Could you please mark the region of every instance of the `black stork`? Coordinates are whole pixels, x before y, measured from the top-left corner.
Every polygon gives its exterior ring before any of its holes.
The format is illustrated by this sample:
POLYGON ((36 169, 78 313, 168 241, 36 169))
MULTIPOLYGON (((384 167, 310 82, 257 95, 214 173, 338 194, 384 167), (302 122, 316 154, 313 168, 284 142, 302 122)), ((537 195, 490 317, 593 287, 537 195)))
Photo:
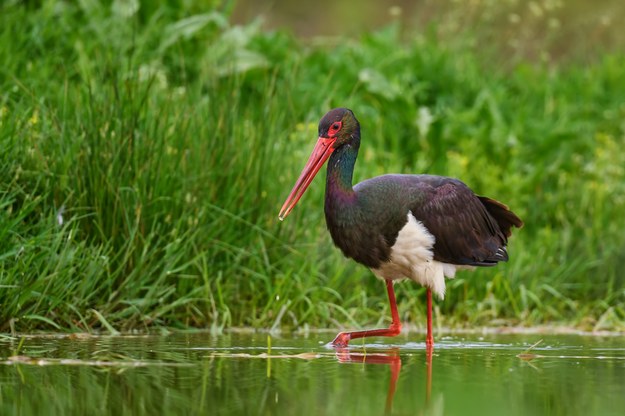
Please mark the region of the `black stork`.
POLYGON ((506 245, 513 226, 521 228, 523 221, 501 202, 475 194, 469 187, 459 180, 441 176, 388 174, 369 179, 352 186, 353 172, 360 144, 360 125, 351 109, 337 108, 330 111, 321 119, 318 129, 319 138, 308 161, 281 209, 279 217, 282 221, 291 211, 302 196, 316 174, 328 159, 325 199, 325 214, 327 226, 334 242, 345 255, 370 268, 376 276, 385 281, 393 321, 389 328, 339 333, 331 344, 336 348, 347 347, 351 339, 373 336, 397 336, 401 330, 393 286, 393 280, 409 278, 426 287, 427 301, 427 326, 426 345, 430 350, 433 346, 432 325, 432 291, 442 300, 445 294, 445 278, 453 278, 457 270, 494 266, 499 262, 508 260, 506 245))

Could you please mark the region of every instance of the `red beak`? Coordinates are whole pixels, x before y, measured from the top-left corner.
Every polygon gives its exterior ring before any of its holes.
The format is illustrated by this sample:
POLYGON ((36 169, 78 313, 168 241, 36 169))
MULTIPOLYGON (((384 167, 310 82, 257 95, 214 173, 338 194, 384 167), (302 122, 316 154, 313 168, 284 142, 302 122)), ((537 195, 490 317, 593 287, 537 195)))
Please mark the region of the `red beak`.
POLYGON ((337 138, 327 138, 319 137, 317 142, 306 164, 287 199, 281 209, 279 216, 279 220, 284 220, 294 207, 302 196, 314 178, 317 173, 329 157, 334 150, 332 146, 337 138))

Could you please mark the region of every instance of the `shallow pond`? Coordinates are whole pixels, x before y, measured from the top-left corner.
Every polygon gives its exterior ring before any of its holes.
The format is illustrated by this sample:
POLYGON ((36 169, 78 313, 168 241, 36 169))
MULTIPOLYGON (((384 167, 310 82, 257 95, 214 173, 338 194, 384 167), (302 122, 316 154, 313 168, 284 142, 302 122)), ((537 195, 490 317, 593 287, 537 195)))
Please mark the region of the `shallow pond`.
POLYGON ((0 414, 112 414, 309 415, 443 414, 448 415, 618 415, 625 414, 625 336, 596 337, 575 335, 465 335, 438 337, 434 355, 427 356, 421 335, 413 333, 392 339, 355 342, 349 350, 336 351, 323 346, 334 334, 312 334, 306 337, 270 337, 265 334, 230 334, 218 336, 197 333, 160 336, 55 336, 0 339, 0 414))

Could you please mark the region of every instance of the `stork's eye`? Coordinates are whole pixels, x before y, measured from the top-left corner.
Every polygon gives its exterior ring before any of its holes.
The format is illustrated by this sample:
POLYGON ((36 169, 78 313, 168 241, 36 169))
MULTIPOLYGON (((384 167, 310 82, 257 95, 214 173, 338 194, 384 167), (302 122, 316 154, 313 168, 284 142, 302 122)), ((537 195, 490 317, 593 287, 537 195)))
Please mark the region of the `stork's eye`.
POLYGON ((338 122, 334 122, 330 127, 328 131, 329 136, 334 136, 340 129, 342 125, 342 124, 339 120, 338 122))

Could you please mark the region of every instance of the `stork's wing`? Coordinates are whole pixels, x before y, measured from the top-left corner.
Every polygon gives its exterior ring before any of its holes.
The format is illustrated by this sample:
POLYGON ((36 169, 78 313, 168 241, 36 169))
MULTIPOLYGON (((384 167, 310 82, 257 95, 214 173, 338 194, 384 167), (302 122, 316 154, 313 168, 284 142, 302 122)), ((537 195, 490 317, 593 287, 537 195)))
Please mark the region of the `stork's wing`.
POLYGON ((507 238, 511 233, 511 226, 521 227, 524 223, 502 203, 486 197, 479 197, 462 182, 451 178, 423 175, 418 175, 415 180, 415 190, 419 195, 411 205, 410 209, 416 219, 422 222, 431 234, 435 237, 434 258, 439 261, 454 264, 481 266, 491 266, 500 261, 508 261, 508 256, 506 248, 507 238))

